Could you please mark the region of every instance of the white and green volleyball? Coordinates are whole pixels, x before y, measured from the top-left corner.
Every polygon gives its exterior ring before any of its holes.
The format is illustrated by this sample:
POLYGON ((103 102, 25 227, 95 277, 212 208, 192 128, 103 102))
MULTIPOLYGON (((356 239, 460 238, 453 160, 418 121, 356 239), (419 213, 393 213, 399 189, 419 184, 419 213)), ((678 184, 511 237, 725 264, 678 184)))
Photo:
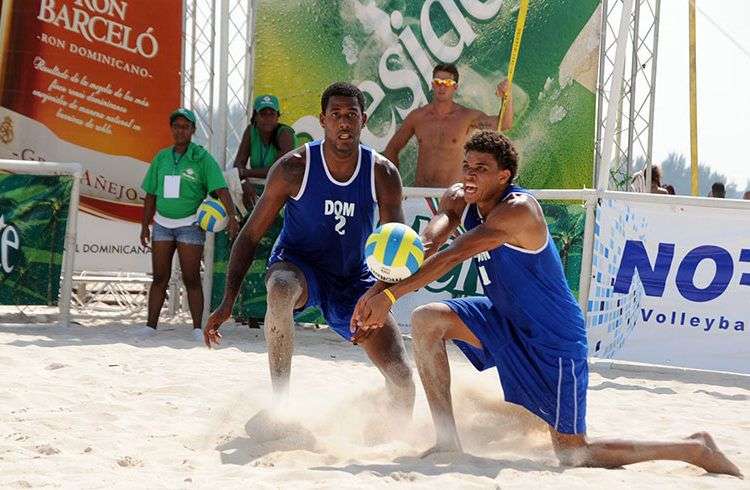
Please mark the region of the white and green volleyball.
POLYGON ((387 282, 396 282, 404 279, 415 273, 422 264, 424 257, 424 247, 418 234, 408 226, 400 223, 386 223, 377 228, 367 239, 365 247, 366 262, 371 272, 377 279, 387 282))
POLYGON ((199 226, 204 230, 210 232, 218 232, 223 230, 227 224, 227 212, 222 203, 218 200, 208 197, 200 205, 198 209, 197 216, 199 226))

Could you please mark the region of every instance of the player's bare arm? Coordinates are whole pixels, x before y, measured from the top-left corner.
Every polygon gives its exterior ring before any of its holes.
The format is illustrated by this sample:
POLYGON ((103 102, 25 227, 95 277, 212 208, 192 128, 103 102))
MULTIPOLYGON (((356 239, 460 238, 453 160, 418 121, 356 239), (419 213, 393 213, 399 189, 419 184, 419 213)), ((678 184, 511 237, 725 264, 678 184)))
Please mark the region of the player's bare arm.
MULTIPOLYGON (((452 231, 456 229, 460 222, 461 216, 466 203, 463 199, 463 189, 462 184, 455 184, 445 192, 441 200, 439 211, 431 220, 421 237, 425 248, 425 256, 428 257, 436 252, 447 239, 452 231)), ((352 317, 351 328, 353 332, 364 326, 364 306, 369 298, 381 292, 391 284, 379 281, 362 296, 358 302, 352 317)))
MULTIPOLYGON (((526 247, 530 243, 540 241, 538 230, 521 240, 519 230, 536 225, 538 220, 531 201, 523 198, 507 201, 497 206, 492 210, 483 224, 456 238, 451 245, 428 258, 414 275, 388 288, 396 299, 420 288, 441 277, 457 265, 482 252, 494 249, 506 243, 526 247)), ((360 320, 368 329, 383 324, 393 302, 384 294, 380 293, 369 298, 363 306, 360 320)))
POLYGON ((479 253, 496 248, 507 242, 513 241, 513 236, 510 231, 513 227, 513 222, 518 220, 512 216, 517 213, 504 212, 505 220, 488 218, 486 222, 470 231, 459 236, 446 248, 434 254, 424 262, 417 273, 402 281, 393 285, 390 289, 397 298, 421 287, 441 277, 455 266, 471 258, 479 253))
POLYGON ((246 223, 241 230, 232 248, 228 265, 225 291, 222 303, 210 316, 204 330, 205 341, 209 347, 220 339, 218 328, 229 316, 241 286, 242 281, 254 257, 257 246, 288 198, 298 193, 304 176, 305 168, 305 160, 304 147, 285 155, 272 166, 269 174, 266 188, 246 223))
POLYGON ((425 259, 435 254, 439 249, 447 240, 452 232, 459 226, 466 204, 463 195, 463 183, 456 183, 447 189, 441 198, 437 214, 432 218, 422 233, 421 237, 425 250, 425 259))
POLYGON ((233 304, 245 274, 254 257, 256 247, 260 240, 268 229, 288 198, 298 193, 305 171, 305 161, 304 148, 299 151, 289 153, 271 167, 266 188, 248 220, 242 229, 230 256, 227 274, 227 282, 224 300, 233 304))

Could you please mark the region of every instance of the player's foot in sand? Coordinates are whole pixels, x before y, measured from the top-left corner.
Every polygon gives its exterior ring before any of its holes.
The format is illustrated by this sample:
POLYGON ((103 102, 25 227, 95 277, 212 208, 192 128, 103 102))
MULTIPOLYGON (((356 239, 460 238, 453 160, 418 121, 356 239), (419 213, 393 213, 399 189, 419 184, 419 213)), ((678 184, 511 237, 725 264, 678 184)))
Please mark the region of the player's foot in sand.
POLYGON ((726 474, 742 478, 744 478, 738 467, 731 462, 718 448, 713 439, 707 432, 700 432, 687 437, 691 439, 699 441, 704 445, 704 449, 694 463, 696 465, 701 467, 710 473, 722 474, 726 474))
POLYGON ((438 443, 429 449, 422 453, 419 457, 421 458, 425 458, 434 454, 447 453, 463 453, 461 445, 457 442, 445 443, 438 443))

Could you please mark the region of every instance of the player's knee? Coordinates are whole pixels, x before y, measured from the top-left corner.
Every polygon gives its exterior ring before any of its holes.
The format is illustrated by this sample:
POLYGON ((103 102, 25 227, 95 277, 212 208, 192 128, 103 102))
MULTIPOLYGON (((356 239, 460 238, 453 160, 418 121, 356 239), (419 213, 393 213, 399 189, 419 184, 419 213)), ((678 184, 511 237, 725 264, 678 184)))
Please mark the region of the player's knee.
POLYGON ((291 301, 292 303, 302 291, 301 285, 292 272, 286 271, 277 271, 272 273, 267 282, 268 302, 270 306, 274 304, 287 304, 291 301))
POLYGON ((441 337, 442 333, 439 322, 437 322, 436 314, 429 304, 418 307, 414 310, 411 316, 412 335, 415 341, 434 339, 441 337))

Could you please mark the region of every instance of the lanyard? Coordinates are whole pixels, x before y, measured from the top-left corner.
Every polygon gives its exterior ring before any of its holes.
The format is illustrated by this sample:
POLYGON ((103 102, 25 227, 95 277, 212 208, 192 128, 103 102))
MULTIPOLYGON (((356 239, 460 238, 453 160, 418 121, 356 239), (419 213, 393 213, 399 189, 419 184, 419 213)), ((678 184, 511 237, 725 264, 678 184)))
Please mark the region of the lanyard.
POLYGON ((172 154, 173 158, 173 162, 176 168, 178 166, 181 160, 185 155, 187 152, 187 150, 178 156, 173 147, 172 154))

